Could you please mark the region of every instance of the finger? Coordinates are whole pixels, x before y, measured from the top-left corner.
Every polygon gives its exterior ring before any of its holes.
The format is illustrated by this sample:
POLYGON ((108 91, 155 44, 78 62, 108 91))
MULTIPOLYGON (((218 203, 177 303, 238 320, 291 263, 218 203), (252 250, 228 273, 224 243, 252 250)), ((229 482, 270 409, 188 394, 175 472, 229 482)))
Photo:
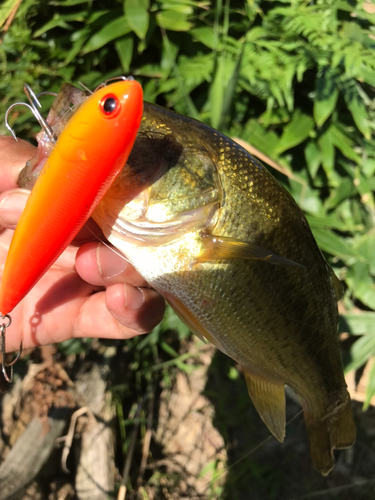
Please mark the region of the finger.
POLYGON ((127 260, 116 251, 100 243, 91 242, 84 245, 78 250, 76 262, 76 269, 81 278, 93 285, 100 286, 106 286, 117 283, 127 283, 137 287, 149 287, 147 283, 127 260))
POLYGON ((21 189, 13 189, 3 192, 0 196, 0 226, 10 229, 15 229, 19 218, 24 208, 30 193, 29 191, 21 189))
POLYGON ((116 284, 111 286, 104 292, 100 292, 93 295, 88 298, 83 305, 77 319, 73 334, 80 337, 84 336, 107 338, 131 338, 137 335, 151 331, 163 318, 165 307, 164 299, 158 293, 152 289, 139 289, 127 284, 116 284), (105 293, 105 301, 103 296, 105 293))
POLYGON ((17 187, 17 179, 20 171, 28 160, 32 158, 35 153, 36 148, 27 142, 20 139, 16 142, 12 136, 0 136, 0 192, 17 187))
POLYGON ((108 309, 112 315, 119 323, 127 328, 139 333, 146 333, 150 331, 162 320, 165 309, 165 304, 164 300, 155 290, 148 288, 134 287, 128 284, 118 284, 108 287, 106 294, 106 304, 108 309))

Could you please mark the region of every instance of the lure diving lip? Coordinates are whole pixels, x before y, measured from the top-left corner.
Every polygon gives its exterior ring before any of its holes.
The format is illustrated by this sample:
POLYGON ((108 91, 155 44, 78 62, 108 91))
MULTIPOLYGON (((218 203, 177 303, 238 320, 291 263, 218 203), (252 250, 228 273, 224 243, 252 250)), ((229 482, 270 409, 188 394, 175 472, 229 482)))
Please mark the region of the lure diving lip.
POLYGON ((14 308, 28 293, 76 236, 125 164, 133 146, 142 117, 143 107, 143 95, 141 85, 133 80, 122 80, 96 90, 78 109, 61 134, 32 191, 15 231, 4 268, 0 291, 0 312, 3 317, 11 312, 14 308))

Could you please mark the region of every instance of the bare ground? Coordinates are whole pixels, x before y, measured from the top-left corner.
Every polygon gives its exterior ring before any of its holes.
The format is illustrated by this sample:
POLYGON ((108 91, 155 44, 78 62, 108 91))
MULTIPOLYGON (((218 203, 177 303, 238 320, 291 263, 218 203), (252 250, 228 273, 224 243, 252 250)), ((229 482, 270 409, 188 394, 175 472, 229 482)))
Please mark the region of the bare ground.
MULTIPOLYGON (((213 348, 195 339, 182 345, 183 353, 192 355, 184 371, 176 371, 171 389, 156 375, 150 392, 145 391, 140 403, 127 405, 134 422, 126 423, 124 436, 118 426, 119 416, 118 401, 110 390, 123 372, 116 367, 116 347, 98 344, 83 362, 71 357, 64 358, 52 348, 45 348, 33 354, 33 360, 19 365, 19 379, 2 398, 0 453, 0 499, 40 500, 97 499, 169 499, 292 500, 314 498, 349 500, 373 499, 375 482, 375 410, 373 406, 364 414, 361 402, 353 402, 359 438, 353 449, 337 452, 335 470, 325 479, 312 466, 300 407, 293 399, 287 398, 287 437, 282 445, 270 436, 249 400, 244 380, 231 361, 213 348), (65 446, 63 436, 67 434, 73 411, 87 406, 88 410, 78 417, 76 427, 71 430, 72 443, 65 446), (63 455, 68 456, 66 466, 70 472, 64 472, 63 455), (25 463, 32 473, 25 474, 25 463)), ((353 399, 363 399, 364 383, 356 381, 353 376, 348 380, 353 399)))

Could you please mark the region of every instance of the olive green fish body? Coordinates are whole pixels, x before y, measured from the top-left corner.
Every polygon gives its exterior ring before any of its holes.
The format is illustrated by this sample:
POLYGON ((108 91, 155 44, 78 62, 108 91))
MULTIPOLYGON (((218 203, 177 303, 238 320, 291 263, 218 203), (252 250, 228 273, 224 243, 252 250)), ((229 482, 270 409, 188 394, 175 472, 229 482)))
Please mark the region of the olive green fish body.
POLYGON ((289 194, 260 163, 233 141, 204 124, 145 102, 143 119, 133 150, 125 167, 95 211, 93 216, 111 243, 121 251, 147 281, 164 296, 187 325, 199 336, 207 339, 242 366, 250 395, 261 417, 273 434, 282 442, 285 432, 285 383, 294 389, 301 401, 310 442, 311 455, 316 467, 325 475, 334 467, 333 449, 351 446, 356 438, 349 397, 346 387, 337 335, 337 301, 340 296, 340 285, 318 248, 303 213, 289 194))
POLYGON ((302 402, 313 460, 322 473, 327 474, 334 466, 333 449, 350 446, 356 438, 349 397, 343 375, 341 356, 337 336, 337 304, 339 285, 317 246, 303 213, 289 194, 264 167, 236 143, 205 125, 146 103, 141 129, 127 166, 146 188, 138 201, 124 208, 121 198, 129 173, 119 178, 112 190, 112 194, 103 201, 94 217, 108 238, 129 260, 151 285, 163 294, 181 318, 200 336, 208 339, 243 367, 250 395, 263 420, 278 439, 283 440, 285 429, 284 383, 293 388, 302 402), (276 256, 274 264, 261 254, 257 261, 257 247, 276 256), (241 242, 255 246, 246 257, 241 242), (278 256, 288 259, 287 263, 277 262, 278 256), (214 237, 222 241, 223 249, 214 237))

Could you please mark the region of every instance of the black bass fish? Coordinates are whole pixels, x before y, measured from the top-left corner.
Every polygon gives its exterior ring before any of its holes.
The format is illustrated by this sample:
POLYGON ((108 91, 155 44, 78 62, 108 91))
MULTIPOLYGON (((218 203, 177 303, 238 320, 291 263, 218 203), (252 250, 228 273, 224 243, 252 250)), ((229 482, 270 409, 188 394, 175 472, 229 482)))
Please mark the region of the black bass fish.
MULTIPOLYGON (((135 144, 126 165, 92 215, 107 238, 157 291, 163 295, 178 315, 198 336, 211 342, 242 366, 250 396, 259 414, 271 432, 281 442, 285 434, 285 383, 294 390, 302 403, 312 459, 318 470, 325 476, 334 468, 333 450, 350 447, 354 443, 356 434, 349 395, 345 383, 337 331, 338 316, 337 301, 341 296, 341 285, 319 250, 304 215, 291 196, 260 163, 235 142, 205 124, 144 102, 144 113, 135 144)), ((58 98, 60 107, 75 95, 77 102, 86 98, 83 92, 65 84, 58 98)), ((55 130, 61 129, 61 120, 68 120, 70 109, 64 116, 54 108, 55 130)), ((20 176, 20 184, 25 188, 33 175, 31 165, 20 176)))

